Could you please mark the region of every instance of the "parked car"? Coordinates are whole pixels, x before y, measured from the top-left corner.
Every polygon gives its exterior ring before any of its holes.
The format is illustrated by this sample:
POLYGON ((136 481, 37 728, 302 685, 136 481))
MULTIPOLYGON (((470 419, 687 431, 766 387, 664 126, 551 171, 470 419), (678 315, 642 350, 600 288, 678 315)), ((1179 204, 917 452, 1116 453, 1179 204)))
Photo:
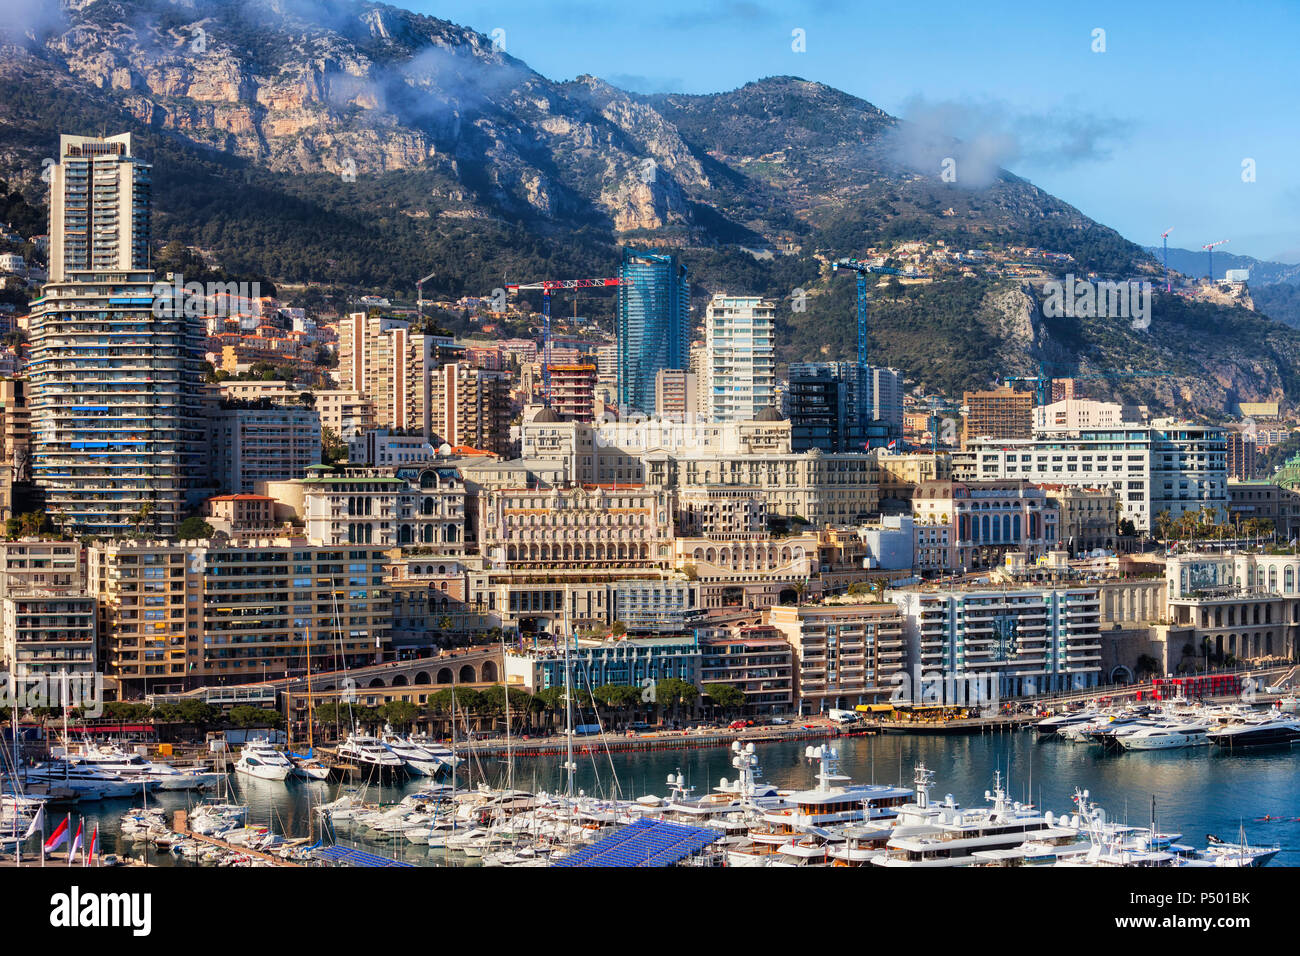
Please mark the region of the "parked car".
POLYGON ((789 720, 781 717, 773 717, 770 721, 771 724, 780 726, 787 725, 791 722, 789 720))

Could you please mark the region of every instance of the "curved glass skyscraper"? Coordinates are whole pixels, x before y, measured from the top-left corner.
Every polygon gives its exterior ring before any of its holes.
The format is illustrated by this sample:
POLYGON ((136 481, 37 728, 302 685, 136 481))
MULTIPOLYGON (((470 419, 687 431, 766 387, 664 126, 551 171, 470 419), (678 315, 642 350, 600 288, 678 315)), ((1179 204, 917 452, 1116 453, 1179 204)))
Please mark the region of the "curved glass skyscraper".
POLYGON ((618 308, 618 401, 623 408, 649 413, 655 410, 655 383, 657 371, 664 369, 686 370, 689 362, 690 319, 689 314, 689 285, 685 268, 673 254, 624 247, 619 276, 632 282, 619 287, 618 308))

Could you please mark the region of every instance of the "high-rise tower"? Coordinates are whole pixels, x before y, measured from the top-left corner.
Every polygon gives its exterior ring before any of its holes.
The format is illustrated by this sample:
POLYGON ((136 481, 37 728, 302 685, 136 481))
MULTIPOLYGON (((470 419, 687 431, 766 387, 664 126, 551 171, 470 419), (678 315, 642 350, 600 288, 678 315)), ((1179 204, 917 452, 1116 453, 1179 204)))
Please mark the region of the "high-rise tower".
POLYGON ((656 373, 663 369, 685 370, 689 359, 689 285, 685 268, 674 255, 625 247, 618 277, 632 281, 619 287, 618 310, 618 397, 620 406, 648 413, 654 411, 656 373))
POLYGON ((50 280, 33 303, 30 363, 33 479, 44 488, 47 514, 66 533, 112 536, 135 532, 174 535, 201 470, 203 428, 200 389, 203 308, 193 308, 184 295, 162 294, 149 264, 150 167, 132 155, 129 133, 107 138, 62 136, 59 163, 50 169, 50 280))

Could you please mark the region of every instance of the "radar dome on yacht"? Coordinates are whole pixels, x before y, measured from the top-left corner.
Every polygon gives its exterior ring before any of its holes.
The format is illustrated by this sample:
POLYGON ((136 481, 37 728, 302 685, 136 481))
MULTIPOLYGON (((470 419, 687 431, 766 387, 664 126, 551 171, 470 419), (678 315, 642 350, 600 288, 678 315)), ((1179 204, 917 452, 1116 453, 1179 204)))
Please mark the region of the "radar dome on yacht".
POLYGON ((748 754, 753 754, 755 749, 753 742, 746 744, 745 751, 748 754))
POLYGON ((1050 827, 1054 825, 1054 814, 1049 810, 1044 813, 1044 819, 1047 825, 1050 827))

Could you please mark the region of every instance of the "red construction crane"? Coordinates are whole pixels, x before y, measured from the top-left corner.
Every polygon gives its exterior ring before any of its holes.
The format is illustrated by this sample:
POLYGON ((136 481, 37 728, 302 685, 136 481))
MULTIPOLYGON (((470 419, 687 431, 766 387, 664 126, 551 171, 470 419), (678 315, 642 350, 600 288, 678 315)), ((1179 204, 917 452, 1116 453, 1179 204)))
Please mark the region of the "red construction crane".
POLYGON ((1208 257, 1209 272, 1208 277, 1211 284, 1213 284, 1214 280, 1212 264, 1213 248, 1220 245, 1226 244, 1229 240, 1226 239, 1206 244, 1200 248, 1207 251, 1208 257))
POLYGON ((540 290, 543 294, 543 405, 549 407, 551 402, 550 369, 551 347, 550 307, 552 292, 556 290, 594 288, 609 288, 632 284, 632 280, 619 277, 610 278, 549 280, 542 280, 531 283, 506 284, 505 288, 509 292, 540 290))

